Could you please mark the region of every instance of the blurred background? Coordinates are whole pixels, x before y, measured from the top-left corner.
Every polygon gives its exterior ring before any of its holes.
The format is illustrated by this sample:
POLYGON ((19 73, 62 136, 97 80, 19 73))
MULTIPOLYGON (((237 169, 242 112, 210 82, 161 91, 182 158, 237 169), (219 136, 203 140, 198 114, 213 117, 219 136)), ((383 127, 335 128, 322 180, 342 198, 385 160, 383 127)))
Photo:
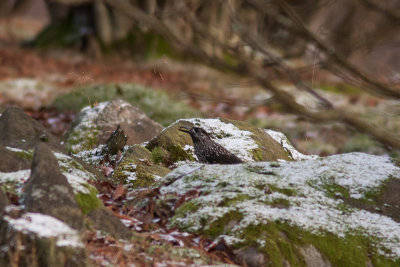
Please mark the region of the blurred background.
POLYGON ((295 147, 304 153, 324 155, 354 151, 361 151, 376 154, 396 153, 400 148, 400 0, 305 0, 301 1, 215 0, 130 0, 1 0, 0 5, 0 112, 10 105, 18 105, 58 136, 62 136, 81 108, 117 97, 122 98, 142 109, 148 116, 166 126, 177 119, 188 117, 220 117, 247 121, 259 127, 277 130, 287 135, 295 147))

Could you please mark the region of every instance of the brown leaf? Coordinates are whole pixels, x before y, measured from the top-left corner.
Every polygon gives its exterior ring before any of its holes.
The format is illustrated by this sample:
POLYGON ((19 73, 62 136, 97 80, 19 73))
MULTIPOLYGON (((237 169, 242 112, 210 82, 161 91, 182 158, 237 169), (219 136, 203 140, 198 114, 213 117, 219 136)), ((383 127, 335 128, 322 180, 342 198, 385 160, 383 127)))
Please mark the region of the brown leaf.
POLYGON ((126 191, 123 185, 118 185, 113 194, 112 197, 113 200, 119 200, 125 197, 126 195, 126 191))

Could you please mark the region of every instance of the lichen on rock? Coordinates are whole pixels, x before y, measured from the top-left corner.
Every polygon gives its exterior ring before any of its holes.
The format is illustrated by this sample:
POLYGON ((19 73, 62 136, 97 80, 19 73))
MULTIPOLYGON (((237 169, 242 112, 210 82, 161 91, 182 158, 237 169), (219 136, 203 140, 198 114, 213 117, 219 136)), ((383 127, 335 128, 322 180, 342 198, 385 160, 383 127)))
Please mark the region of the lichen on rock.
POLYGON ((66 134, 64 138, 64 143, 68 150, 74 153, 84 150, 92 149, 101 144, 105 144, 111 133, 118 127, 122 129, 128 137, 127 144, 129 145, 142 143, 152 138, 162 130, 162 126, 148 118, 141 110, 122 100, 117 99, 107 102, 102 102, 93 107, 86 107, 78 114, 77 118, 73 123, 70 130, 66 134))
POLYGON ((400 250, 398 244, 400 237, 400 223, 397 218, 353 206, 348 199, 368 199, 370 191, 380 187, 390 179, 400 179, 400 168, 392 163, 389 157, 377 156, 360 153, 350 153, 323 158, 282 162, 253 162, 237 165, 207 165, 196 163, 191 163, 178 167, 157 184, 160 188, 160 203, 174 203, 190 192, 197 191, 196 197, 191 197, 177 208, 170 221, 169 227, 204 235, 237 249, 253 247, 265 255, 265 260, 273 265, 287 261, 292 265, 301 262, 305 263, 310 244, 320 253, 318 260, 336 266, 357 266, 364 265, 368 262, 391 265, 400 263, 400 250), (330 186, 338 186, 347 192, 346 196, 332 193, 330 186))

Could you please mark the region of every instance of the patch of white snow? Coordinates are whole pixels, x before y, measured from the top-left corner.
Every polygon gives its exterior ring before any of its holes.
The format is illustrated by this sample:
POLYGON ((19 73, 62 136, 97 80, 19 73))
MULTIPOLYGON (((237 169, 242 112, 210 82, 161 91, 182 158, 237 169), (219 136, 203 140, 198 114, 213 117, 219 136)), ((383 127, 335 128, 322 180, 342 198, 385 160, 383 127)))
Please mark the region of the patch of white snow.
POLYGON ((283 133, 267 129, 264 131, 269 135, 283 147, 290 155, 293 160, 315 159, 319 157, 316 155, 305 155, 296 150, 283 133))
POLYGON ((77 231, 71 228, 63 222, 51 216, 46 215, 37 213, 25 213, 23 216, 17 219, 14 219, 8 216, 5 216, 4 219, 8 222, 10 227, 14 228, 15 230, 20 231, 27 233, 34 233, 41 237, 46 237, 50 238, 53 237, 57 239, 57 246, 61 247, 65 246, 72 247, 78 247, 83 248, 84 246, 80 239, 79 235, 77 231))

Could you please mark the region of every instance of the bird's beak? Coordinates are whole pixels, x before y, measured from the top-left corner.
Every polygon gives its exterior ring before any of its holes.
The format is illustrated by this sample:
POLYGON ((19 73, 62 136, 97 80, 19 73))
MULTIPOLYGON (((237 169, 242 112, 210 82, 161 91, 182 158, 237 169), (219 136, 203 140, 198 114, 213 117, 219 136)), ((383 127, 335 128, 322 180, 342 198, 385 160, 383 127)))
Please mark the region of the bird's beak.
POLYGON ((180 131, 185 132, 190 134, 190 129, 189 128, 184 126, 180 126, 179 129, 180 131))

